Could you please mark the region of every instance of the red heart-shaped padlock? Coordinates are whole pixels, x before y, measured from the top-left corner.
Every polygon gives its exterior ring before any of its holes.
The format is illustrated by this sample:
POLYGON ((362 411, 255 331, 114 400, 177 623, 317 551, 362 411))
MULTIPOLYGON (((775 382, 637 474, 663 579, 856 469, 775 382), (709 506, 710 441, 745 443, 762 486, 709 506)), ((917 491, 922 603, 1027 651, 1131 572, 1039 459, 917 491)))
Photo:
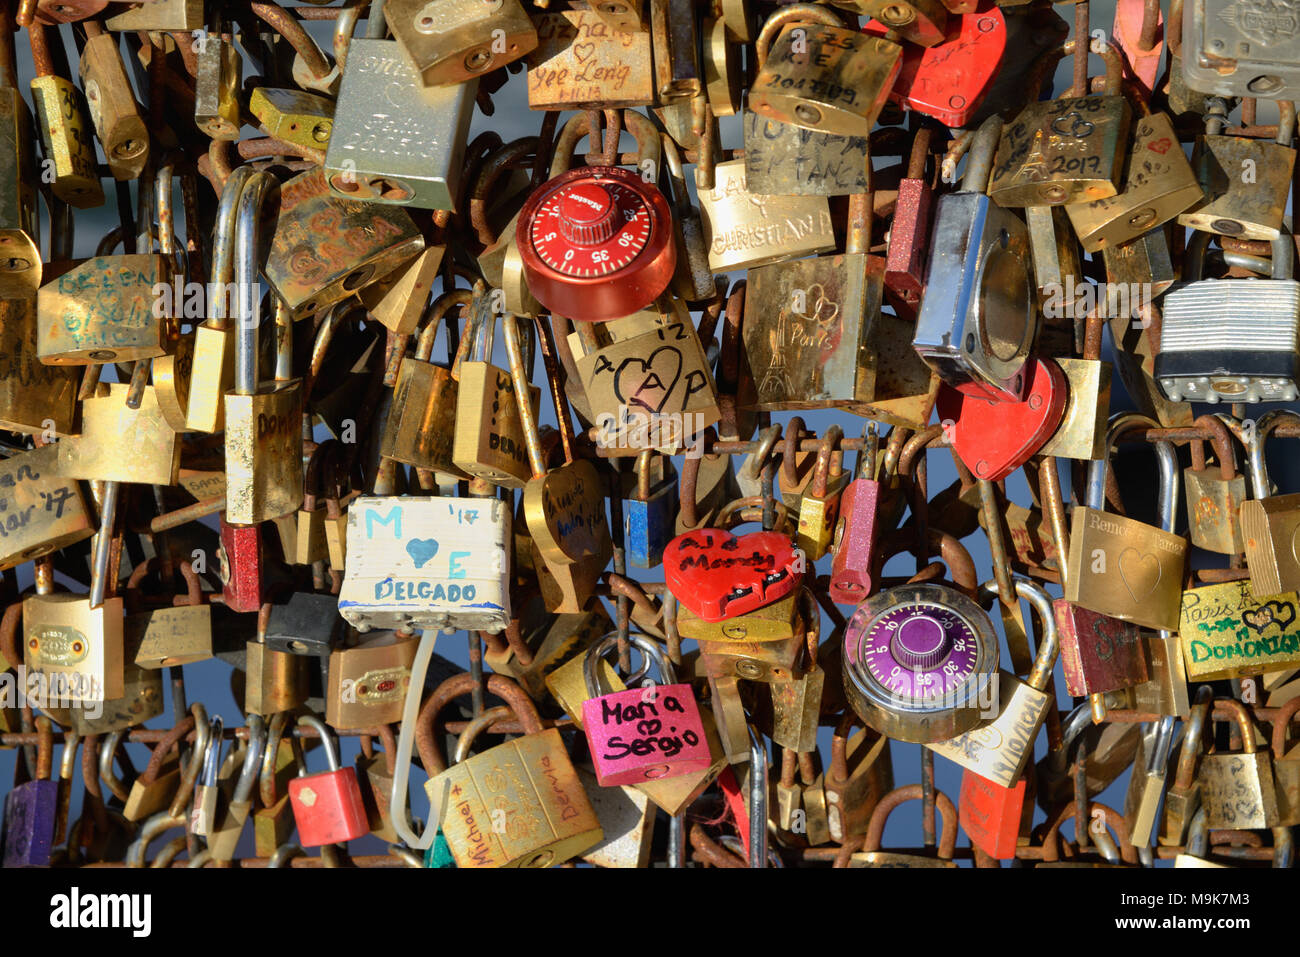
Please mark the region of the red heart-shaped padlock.
POLYGON ((936 405, 939 418, 946 430, 953 450, 978 479, 997 481, 1019 468, 1051 438, 1064 417, 1068 386, 1063 372, 1053 361, 1034 359, 1024 365, 1029 378, 1025 398, 1020 401, 992 401, 960 392, 946 385, 941 386, 936 405))
POLYGON ((714 622, 746 613, 771 603, 791 593, 802 583, 803 571, 802 564, 789 538, 777 532, 754 532, 738 537, 723 529, 705 528, 687 532, 674 538, 664 550, 663 561, 666 584, 676 599, 705 621, 714 622))

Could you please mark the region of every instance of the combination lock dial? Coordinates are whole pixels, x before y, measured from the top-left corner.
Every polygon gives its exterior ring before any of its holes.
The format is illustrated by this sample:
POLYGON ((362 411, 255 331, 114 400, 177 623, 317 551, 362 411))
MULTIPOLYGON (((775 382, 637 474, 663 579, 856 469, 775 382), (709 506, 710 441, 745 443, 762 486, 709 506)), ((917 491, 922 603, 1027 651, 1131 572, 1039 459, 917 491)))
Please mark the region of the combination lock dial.
POLYGON ((847 698, 861 718, 877 731, 900 740, 923 744, 946 740, 973 728, 997 715, 997 700, 990 700, 990 679, 998 660, 997 636, 987 615, 972 599, 950 587, 926 584, 902 586, 884 591, 859 606, 845 628, 843 677, 847 698))
POLYGON ((651 304, 667 288, 677 264, 669 205, 660 191, 630 171, 615 167, 586 167, 568 171, 543 184, 527 201, 518 220, 516 239, 529 292, 552 312, 574 320, 605 321, 625 317, 651 304))

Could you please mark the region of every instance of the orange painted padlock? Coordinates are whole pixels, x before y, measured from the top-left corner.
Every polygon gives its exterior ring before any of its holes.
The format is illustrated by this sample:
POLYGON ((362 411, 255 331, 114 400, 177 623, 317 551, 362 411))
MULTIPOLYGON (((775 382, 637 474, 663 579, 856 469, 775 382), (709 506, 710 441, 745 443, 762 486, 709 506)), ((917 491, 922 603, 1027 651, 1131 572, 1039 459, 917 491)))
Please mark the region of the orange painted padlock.
POLYGON ((959 819, 961 827, 974 845, 995 859, 1006 860, 1014 857, 1026 807, 1033 809, 1033 802, 1026 802, 1027 778, 1023 774, 1013 787, 1004 787, 966 768, 963 774, 959 804, 959 819))
POLYGON ((288 792, 301 846, 308 847, 345 842, 369 834, 368 820, 354 767, 341 767, 336 744, 332 733, 321 719, 310 714, 297 718, 298 723, 313 728, 321 737, 329 767, 327 771, 295 778, 288 781, 288 792))

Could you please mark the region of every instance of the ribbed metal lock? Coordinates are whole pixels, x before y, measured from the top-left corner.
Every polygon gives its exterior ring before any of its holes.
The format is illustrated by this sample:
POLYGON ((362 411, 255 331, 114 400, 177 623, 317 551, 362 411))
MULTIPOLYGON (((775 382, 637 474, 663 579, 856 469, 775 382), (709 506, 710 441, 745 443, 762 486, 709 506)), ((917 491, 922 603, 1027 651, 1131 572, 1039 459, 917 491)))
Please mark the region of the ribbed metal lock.
POLYGON ((1293 401, 1297 396, 1297 377, 1300 371, 1297 337, 1300 332, 1300 282, 1282 279, 1274 280, 1199 280, 1170 291, 1164 299, 1159 353, 1154 372, 1166 394, 1172 401, 1235 402, 1262 402, 1293 401))

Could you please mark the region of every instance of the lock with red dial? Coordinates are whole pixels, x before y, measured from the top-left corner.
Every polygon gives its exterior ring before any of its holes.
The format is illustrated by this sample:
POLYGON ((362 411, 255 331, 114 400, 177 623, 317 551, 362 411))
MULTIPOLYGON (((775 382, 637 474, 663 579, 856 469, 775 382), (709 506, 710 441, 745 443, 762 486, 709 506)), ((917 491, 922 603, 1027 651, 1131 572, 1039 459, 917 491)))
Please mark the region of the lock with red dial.
POLYGON ((668 286, 677 264, 670 209, 663 193, 636 174, 622 168, 597 166, 574 169, 556 176, 537 189, 524 205, 517 223, 516 239, 529 292, 552 312, 577 321, 607 321, 627 316, 651 304, 668 286))

